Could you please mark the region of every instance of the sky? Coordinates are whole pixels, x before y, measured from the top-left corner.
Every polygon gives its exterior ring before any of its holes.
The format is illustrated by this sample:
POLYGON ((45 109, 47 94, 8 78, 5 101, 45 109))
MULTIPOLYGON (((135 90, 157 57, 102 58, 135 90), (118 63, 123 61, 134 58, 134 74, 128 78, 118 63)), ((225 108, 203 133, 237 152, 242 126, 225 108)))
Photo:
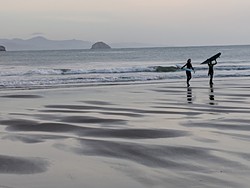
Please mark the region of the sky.
POLYGON ((21 38, 25 39, 40 35, 50 39, 58 40, 69 39, 76 39, 94 42, 97 41, 104 41, 108 43, 132 42, 156 44, 166 46, 218 45, 250 44, 250 25, 249 21, 250 15, 250 0, 0 0, 0 38, 5 38, 9 39, 16 38, 21 38))

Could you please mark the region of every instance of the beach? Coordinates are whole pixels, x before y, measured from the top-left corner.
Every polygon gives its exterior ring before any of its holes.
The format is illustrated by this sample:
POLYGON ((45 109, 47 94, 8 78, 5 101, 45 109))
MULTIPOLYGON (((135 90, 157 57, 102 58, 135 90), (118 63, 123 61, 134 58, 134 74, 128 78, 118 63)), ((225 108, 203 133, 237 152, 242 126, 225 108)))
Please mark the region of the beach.
POLYGON ((85 86, 49 89, 15 90, 0 90, 1 111, 0 122, 1 151, 0 156, 0 187, 9 188, 64 188, 71 187, 78 188, 82 187, 101 188, 125 188, 129 187, 138 188, 154 187, 161 188, 169 187, 174 188, 184 187, 221 188, 245 188, 249 187, 250 159, 250 138, 249 134, 250 90, 249 81, 245 78, 214 79, 215 86, 209 87, 207 79, 191 79, 191 87, 187 88, 184 80, 155 82, 133 84, 85 86))

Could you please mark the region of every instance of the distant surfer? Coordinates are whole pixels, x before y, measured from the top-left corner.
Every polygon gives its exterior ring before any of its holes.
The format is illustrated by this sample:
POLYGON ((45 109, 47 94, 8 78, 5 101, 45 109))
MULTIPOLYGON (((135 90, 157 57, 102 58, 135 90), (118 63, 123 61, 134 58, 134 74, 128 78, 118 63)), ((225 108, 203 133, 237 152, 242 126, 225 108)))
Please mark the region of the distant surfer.
POLYGON ((186 64, 180 68, 183 69, 185 67, 187 67, 186 73, 187 79, 187 87, 191 86, 190 85, 189 82, 191 79, 192 78, 191 69, 195 72, 193 67, 191 63, 191 59, 188 59, 186 64))
POLYGON ((211 87, 213 85, 213 81, 214 69, 213 70, 214 65, 218 64, 217 63, 216 59, 214 64, 212 61, 208 62, 208 66, 209 68, 208 72, 208 76, 210 76, 210 83, 209 81, 211 87))

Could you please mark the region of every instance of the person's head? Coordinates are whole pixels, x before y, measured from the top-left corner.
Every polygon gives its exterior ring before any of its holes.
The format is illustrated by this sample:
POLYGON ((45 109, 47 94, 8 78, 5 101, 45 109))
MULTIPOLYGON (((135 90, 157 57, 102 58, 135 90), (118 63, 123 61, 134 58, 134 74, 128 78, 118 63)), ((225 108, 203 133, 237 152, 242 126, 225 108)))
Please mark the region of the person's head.
POLYGON ((189 59, 188 58, 187 63, 191 63, 191 59, 189 59))

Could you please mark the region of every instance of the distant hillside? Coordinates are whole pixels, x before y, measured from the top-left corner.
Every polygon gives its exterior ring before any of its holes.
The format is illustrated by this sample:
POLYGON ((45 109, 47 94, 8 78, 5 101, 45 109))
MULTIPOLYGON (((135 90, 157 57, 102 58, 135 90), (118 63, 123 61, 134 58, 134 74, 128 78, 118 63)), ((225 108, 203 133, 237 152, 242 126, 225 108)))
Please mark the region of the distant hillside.
POLYGON ((88 49, 91 47, 92 43, 87 41, 75 40, 76 39, 70 40, 50 40, 43 37, 33 37, 35 38, 27 39, 28 40, 20 39, 0 39, 0 45, 1 45, 5 46, 8 50, 9 51, 13 51, 32 50, 55 50, 74 49, 88 49))
MULTIPOLYGON (((40 36, 29 39, 17 39, 19 38, 11 39, 0 39, 0 45, 5 46, 8 51, 14 51, 35 50, 58 50, 77 49, 90 49, 91 47, 94 43, 89 41, 75 40, 76 39, 70 40, 50 40, 40 36)), ((161 47, 158 45, 143 43, 112 43, 111 45, 110 43, 110 47, 115 48, 135 48, 154 47, 161 47)))

